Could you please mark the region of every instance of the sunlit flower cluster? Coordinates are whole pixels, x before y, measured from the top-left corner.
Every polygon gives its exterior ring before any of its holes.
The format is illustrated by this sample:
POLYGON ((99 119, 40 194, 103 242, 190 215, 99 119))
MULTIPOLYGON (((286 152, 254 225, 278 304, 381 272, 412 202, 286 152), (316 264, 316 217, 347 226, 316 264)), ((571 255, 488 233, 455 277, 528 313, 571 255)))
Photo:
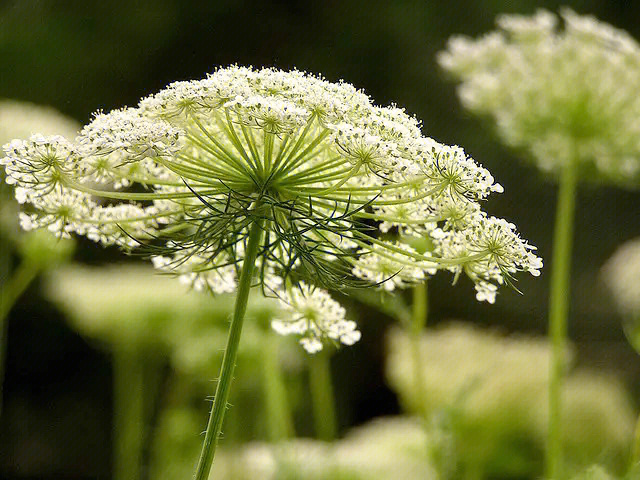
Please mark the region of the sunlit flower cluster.
POLYGON ((155 267, 175 273, 198 289, 227 292, 235 289, 252 226, 259 225, 263 233, 256 264, 264 291, 281 298, 297 315, 293 324, 275 323, 280 332, 300 334, 309 351, 317 351, 324 337, 350 344, 358 340, 359 333, 322 289, 374 285, 390 290, 422 281, 440 269, 467 274, 477 286, 479 300, 493 301, 496 288, 520 270, 537 275, 542 263, 510 223, 483 214, 479 203, 491 193, 503 191, 489 172, 458 147, 449 147, 421 135, 419 122, 398 107, 375 107, 368 96, 347 83, 335 83, 298 71, 233 67, 219 69, 203 80, 173 83, 160 92, 142 100, 138 107, 97 114, 73 142, 60 137, 33 136, 7 144, 2 164, 19 200, 26 205, 21 224, 27 229, 46 228, 62 238, 76 232, 106 246, 115 244, 127 250, 143 245, 153 255, 155 267), (429 236, 434 249, 421 254, 391 236, 397 232, 404 235, 429 236))
POLYGON ((554 174, 567 162, 579 162, 583 179, 598 179, 624 184, 640 181, 640 99, 637 94, 640 83, 640 46, 630 35, 590 16, 583 16, 564 8, 561 12, 562 27, 554 14, 541 10, 532 16, 504 15, 497 20, 499 29, 475 40, 460 35, 450 39, 447 50, 439 54, 439 64, 461 82, 459 92, 462 103, 472 111, 492 117, 503 140, 516 147, 526 149, 540 168, 554 174))

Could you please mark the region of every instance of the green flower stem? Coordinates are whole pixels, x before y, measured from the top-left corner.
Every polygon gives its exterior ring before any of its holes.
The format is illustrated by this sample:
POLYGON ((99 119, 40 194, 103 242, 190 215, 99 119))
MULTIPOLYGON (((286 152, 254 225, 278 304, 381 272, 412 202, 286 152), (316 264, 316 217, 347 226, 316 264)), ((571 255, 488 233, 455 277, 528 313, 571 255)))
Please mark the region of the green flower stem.
POLYGON ((330 353, 324 349, 309 358, 309 371, 310 389, 314 419, 315 429, 318 438, 325 441, 333 441, 337 436, 337 423, 334 399, 334 395, 330 367, 330 353))
POLYGON ((125 345, 115 348, 113 354, 113 386, 114 392, 113 403, 115 451, 114 452, 114 479, 119 480, 139 480, 141 476, 142 460, 145 426, 145 373, 142 355, 133 348, 125 345))
POLYGON ((563 478, 563 464, 561 425, 562 404, 561 391, 565 369, 567 342, 567 330, 570 294, 570 279, 571 261, 577 182, 576 162, 572 160, 565 165, 561 174, 556 212, 556 221, 554 229, 554 245, 549 312, 549 333, 552 345, 552 356, 550 368, 549 399, 549 417, 546 466, 547 470, 547 477, 551 480, 559 480, 563 478))
POLYGON ((421 335, 426 325, 428 313, 428 297, 427 284, 423 283, 413 287, 412 319, 410 327, 411 345, 413 361, 414 383, 414 387, 418 401, 417 410, 418 414, 426 421, 427 413, 426 403, 427 399, 423 363, 421 353, 421 335))
POLYGON ((194 480, 207 480, 213 461, 218 440, 221 432, 235 366, 239 343, 256 261, 262 238, 262 221, 254 221, 251 227, 246 251, 239 279, 238 288, 233 315, 220 373, 203 445, 194 480))
POLYGON ((266 330, 262 344, 262 360, 263 382, 266 410, 266 415, 269 439, 273 442, 277 442, 294 437, 294 426, 289 403, 287 396, 286 388, 279 363, 278 354, 278 342, 275 334, 266 330))
POLYGON ((32 262, 28 261, 23 261, 18 267, 11 277, 3 284, 0 293, 0 414, 2 413, 3 401, 3 384, 5 368, 5 361, 7 342, 7 335, 8 325, 7 318, 10 311, 16 302, 35 278, 39 272, 38 266, 32 262))

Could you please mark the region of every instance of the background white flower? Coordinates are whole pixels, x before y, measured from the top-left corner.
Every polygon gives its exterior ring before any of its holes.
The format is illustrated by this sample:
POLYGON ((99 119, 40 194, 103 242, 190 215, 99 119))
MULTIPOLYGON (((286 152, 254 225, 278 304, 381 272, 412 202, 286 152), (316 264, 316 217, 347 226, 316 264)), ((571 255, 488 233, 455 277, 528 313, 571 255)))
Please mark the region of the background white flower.
POLYGON ((633 184, 640 180, 640 102, 637 93, 640 80, 640 46, 630 35, 590 16, 579 15, 566 8, 561 10, 562 25, 552 13, 542 10, 531 16, 503 15, 498 18, 499 29, 475 40, 462 36, 451 37, 446 51, 441 52, 438 58, 440 65, 460 81, 459 96, 464 106, 475 112, 492 117, 501 138, 510 145, 527 150, 534 162, 544 171, 557 174, 561 166, 570 161, 578 161, 583 179, 633 184))

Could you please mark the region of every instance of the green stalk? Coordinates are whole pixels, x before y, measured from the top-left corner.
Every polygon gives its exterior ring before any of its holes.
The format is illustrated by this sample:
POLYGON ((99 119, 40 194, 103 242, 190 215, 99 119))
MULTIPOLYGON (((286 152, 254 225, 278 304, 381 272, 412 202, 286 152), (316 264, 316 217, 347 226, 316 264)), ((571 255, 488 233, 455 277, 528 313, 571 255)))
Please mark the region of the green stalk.
POLYGON ((262 344, 263 348, 262 353, 263 388, 265 400, 268 435, 271 442, 277 442, 294 437, 294 426, 287 396, 286 388, 279 363, 278 354, 278 338, 271 331, 266 331, 264 337, 262 344))
POLYGON ((427 412, 426 404, 427 398, 423 365, 420 346, 421 340, 421 335, 426 325, 428 313, 428 295, 427 284, 423 283, 413 287, 413 292, 412 315, 410 329, 412 355, 413 359, 414 387, 418 401, 417 412, 426 422, 427 412))
POLYGON ((115 348, 113 354, 113 373, 114 403, 113 407, 115 444, 114 449, 114 478, 118 480, 137 480, 141 479, 142 456, 145 426, 145 422, 144 367, 141 356, 136 350, 125 345, 115 348))
POLYGON ((0 293, 0 416, 2 412, 3 402, 3 384, 5 368, 5 361, 7 342, 8 323, 7 318, 11 309, 20 297, 38 274, 39 270, 38 266, 31 262, 27 261, 23 261, 11 277, 2 286, 0 293))
POLYGON ((322 350, 309 358, 309 372, 310 388, 316 435, 322 440, 327 441, 333 441, 337 436, 337 424, 334 400, 334 395, 330 367, 330 354, 326 350, 322 350))
POLYGON ((235 366, 239 343, 256 261, 262 238, 262 221, 254 221, 250 229, 249 238, 239 280, 233 316, 230 328, 212 408, 209 419, 202 449, 195 476, 195 480, 207 480, 213 461, 217 444, 222 428, 235 366))
POLYGON ((549 418, 546 461, 547 477, 551 480, 559 480, 563 478, 563 462, 561 425, 562 405, 561 391, 565 369, 567 342, 567 329, 570 295, 570 277, 577 181, 576 162, 572 160, 565 165, 561 174, 555 223, 553 261, 551 273, 551 285, 549 311, 549 333, 552 345, 552 356, 550 368, 549 399, 549 418))

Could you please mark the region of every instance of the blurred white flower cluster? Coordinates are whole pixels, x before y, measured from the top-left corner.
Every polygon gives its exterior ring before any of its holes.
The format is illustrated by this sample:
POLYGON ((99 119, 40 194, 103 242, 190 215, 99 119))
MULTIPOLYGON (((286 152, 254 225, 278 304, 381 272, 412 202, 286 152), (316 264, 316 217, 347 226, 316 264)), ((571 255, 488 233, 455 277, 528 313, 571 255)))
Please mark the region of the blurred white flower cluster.
MULTIPOLYGON (((454 438, 459 467, 482 472, 489 477, 507 478, 535 476, 544 447, 548 425, 548 397, 550 348, 546 340, 523 337, 506 337, 464 325, 454 325, 427 333, 421 338, 420 356, 423 366, 426 405, 419 405, 420 398, 415 389, 415 365, 408 335, 398 330, 390 335, 387 377, 408 410, 414 412, 427 411, 434 421, 445 424, 454 438)), ((634 414, 627 393, 615 377, 584 370, 574 370, 568 376, 563 388, 565 407, 563 441, 568 465, 573 469, 583 468, 596 458, 617 471, 626 465, 627 450, 633 434, 634 414)))
POLYGON ((37 105, 26 102, 11 100, 0 100, 0 142, 4 144, 16 138, 27 138, 33 134, 52 135, 61 135, 72 140, 79 133, 81 126, 78 122, 50 107, 37 105))
MULTIPOLYGON (((218 295, 215 300, 199 295, 165 275, 159 275, 150 267, 136 263, 95 267, 75 265, 58 269, 46 277, 45 290, 47 296, 65 312, 71 325, 84 336, 109 348, 128 348, 169 357, 174 368, 179 372, 201 378, 208 378, 210 365, 221 356, 227 333, 228 319, 233 310, 233 295, 218 295)), ((247 309, 247 316, 256 320, 246 327, 241 349, 243 354, 258 358, 262 350, 260 343, 263 337, 257 332, 268 327, 270 320, 277 315, 286 318, 276 300, 264 298, 260 295, 251 295, 247 309)))
POLYGON ((284 478, 303 478, 307 480, 379 480, 416 479, 435 480, 440 478, 428 459, 429 438, 419 422, 414 418, 390 417, 377 419, 348 433, 345 438, 333 443, 299 439, 281 445, 251 444, 237 451, 228 451, 219 457, 215 478, 241 480, 259 479, 272 480, 284 478))
POLYGON ((418 121, 397 107, 376 107, 367 95, 345 83, 332 83, 300 71, 232 67, 219 69, 201 81, 177 82, 140 102, 138 107, 97 114, 73 142, 59 136, 32 135, 28 140, 15 140, 5 146, 6 157, 0 161, 19 201, 26 204, 20 223, 26 229, 46 228, 63 238, 75 232, 99 243, 130 249, 150 242, 156 268, 177 274, 196 288, 221 293, 235 290, 251 227, 259 224, 263 232, 256 265, 264 291, 278 297, 299 313, 291 326, 275 323, 280 333, 296 333, 310 352, 322 348, 322 337, 351 345, 360 335, 322 288, 376 285, 388 290, 418 282, 440 269, 467 274, 476 285, 479 300, 494 301, 497 287, 521 270, 538 276, 542 262, 509 222, 486 215, 479 203, 502 188, 486 169, 474 162, 461 148, 443 145, 421 134, 418 121), (402 242, 388 240, 383 236, 392 229, 415 236, 429 236, 434 248, 422 255, 402 242), (302 286, 301 279, 314 284, 315 289, 302 286))
POLYGON ((640 320, 640 239, 636 239, 628 242, 619 247, 614 254, 608 261, 603 270, 604 278, 613 296, 615 303, 621 314, 630 319, 636 319, 640 320))
POLYGON ((637 94, 640 84, 640 46, 630 35, 590 16, 582 16, 566 8, 561 10, 562 26, 552 13, 542 10, 531 16, 503 15, 497 21, 499 29, 475 40, 462 36, 451 37, 447 50, 440 53, 438 58, 440 65, 460 81, 459 94, 464 106, 475 112, 492 117, 503 140, 513 146, 526 149, 540 169, 556 174, 566 162, 576 161, 580 166, 582 178, 628 184, 640 181, 640 98, 637 94))
POLYGON ((640 353, 640 239, 635 239, 627 242, 618 248, 602 269, 603 278, 614 301, 615 306, 622 317, 625 334, 631 345, 640 353))

